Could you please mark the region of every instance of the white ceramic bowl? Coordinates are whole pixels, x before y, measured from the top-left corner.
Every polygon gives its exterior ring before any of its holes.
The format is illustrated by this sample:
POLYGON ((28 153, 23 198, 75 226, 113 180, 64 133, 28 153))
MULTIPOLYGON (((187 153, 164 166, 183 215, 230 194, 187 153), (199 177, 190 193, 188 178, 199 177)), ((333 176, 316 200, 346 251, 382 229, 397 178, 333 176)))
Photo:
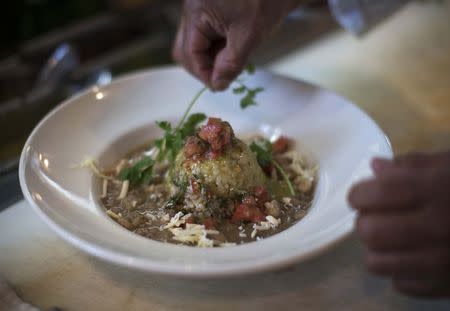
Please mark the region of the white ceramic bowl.
POLYGON ((391 148, 384 134, 370 118, 348 101, 326 90, 265 72, 257 72, 254 76, 245 77, 250 85, 266 87, 266 91, 258 97, 259 106, 242 111, 239 107, 239 99, 229 91, 222 93, 206 93, 194 109, 230 121, 238 134, 261 131, 278 131, 297 140, 302 147, 311 152, 320 165, 320 175, 313 205, 305 218, 290 228, 265 240, 227 248, 204 249, 161 243, 133 234, 115 223, 106 216, 97 202, 97 186, 89 170, 72 168, 87 156, 99 158, 102 166, 111 164, 131 149, 148 141, 160 133, 154 126, 154 120, 178 119, 193 95, 203 86, 180 68, 170 67, 134 74, 117 80, 103 88, 93 88, 64 102, 46 116, 33 131, 24 147, 20 163, 20 183, 25 196, 39 216, 62 237, 85 252, 110 262, 145 271, 202 277, 248 273, 271 269, 294 263, 319 253, 347 235, 353 229, 354 215, 346 203, 346 195, 352 183, 370 175, 369 161, 374 156, 392 157, 391 148))

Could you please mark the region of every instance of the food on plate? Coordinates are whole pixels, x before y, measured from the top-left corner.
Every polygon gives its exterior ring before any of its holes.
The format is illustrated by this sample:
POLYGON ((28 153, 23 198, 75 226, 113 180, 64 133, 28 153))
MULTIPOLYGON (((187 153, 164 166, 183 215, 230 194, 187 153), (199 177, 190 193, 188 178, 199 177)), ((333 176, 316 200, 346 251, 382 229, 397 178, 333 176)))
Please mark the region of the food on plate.
MULTIPOLYGON (((295 141, 283 136, 270 140, 258 135, 245 139, 237 137, 229 122, 211 116, 204 125, 207 116, 201 113, 190 114, 191 109, 206 88, 197 93, 178 123, 174 125, 167 121, 155 122, 163 132, 162 136, 148 145, 133 151, 119 161, 110 170, 99 170, 93 160, 84 163, 90 167, 99 180, 100 201, 108 216, 123 227, 137 234, 157 241, 201 247, 224 247, 263 239, 286 229, 304 217, 312 202, 317 176, 317 166, 296 150, 295 141)), ((234 94, 243 94, 240 104, 242 109, 256 105, 255 97, 263 88, 250 88, 238 80, 238 86, 233 89, 234 94)))
POLYGON ((228 122, 224 122, 216 118, 210 118, 205 126, 201 127, 197 134, 188 138, 184 146, 177 156, 174 168, 171 175, 171 180, 172 184, 180 186, 186 183, 190 184, 194 182, 206 188, 211 195, 218 198, 222 198, 226 199, 236 195, 243 191, 250 191, 255 187, 265 184, 266 178, 255 156, 247 145, 235 137, 232 129, 228 122))
POLYGON ((101 172, 100 183, 101 196, 100 200, 108 215, 119 224, 132 232, 159 241, 203 247, 228 246, 262 239, 275 234, 291 226, 304 217, 312 202, 317 168, 313 165, 301 154, 294 149, 295 145, 290 139, 281 136, 272 143, 260 136, 254 136, 244 141, 236 137, 229 123, 216 118, 210 118, 206 124, 198 128, 186 139, 175 157, 172 166, 168 160, 158 163, 147 155, 155 143, 135 151, 117 163, 112 169, 101 172), (147 176, 146 172, 152 166, 152 174, 147 176))

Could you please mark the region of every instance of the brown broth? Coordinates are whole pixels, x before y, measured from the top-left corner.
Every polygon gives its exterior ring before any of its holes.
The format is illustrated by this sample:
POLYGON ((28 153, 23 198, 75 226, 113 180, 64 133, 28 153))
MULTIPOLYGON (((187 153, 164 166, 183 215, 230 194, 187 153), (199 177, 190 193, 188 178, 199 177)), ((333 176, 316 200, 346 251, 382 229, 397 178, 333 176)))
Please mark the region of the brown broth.
MULTIPOLYGON (((151 239, 163 242, 182 244, 178 241, 174 240, 172 232, 167 229, 162 229, 182 207, 167 207, 166 204, 170 197, 169 191, 164 177, 167 171, 167 167, 163 167, 157 170, 156 178, 148 186, 130 186, 125 199, 118 199, 122 186, 122 182, 117 180, 109 181, 106 194, 100 201, 108 215, 119 224, 132 232, 151 239)), ((207 237, 214 240, 214 246, 224 243, 233 243, 240 244, 266 238, 284 230, 301 220, 306 214, 312 203, 316 179, 315 178, 304 192, 297 190, 295 198, 286 196, 275 198, 275 208, 278 204, 279 214, 274 217, 281 220, 278 226, 264 231, 257 231, 257 236, 251 237, 254 224, 249 222, 233 223, 226 217, 219 217, 215 220, 214 229, 220 232, 207 237)), ((289 174, 296 187, 305 190, 305 186, 293 181, 300 179, 290 166, 290 160, 280 155, 277 160, 289 174)), ((141 148, 129 154, 126 159, 129 165, 142 157, 144 150, 148 150, 148 148, 141 148)), ((117 179, 116 171, 112 169, 104 173, 117 179)), ((271 178, 280 179, 278 175, 271 178)))

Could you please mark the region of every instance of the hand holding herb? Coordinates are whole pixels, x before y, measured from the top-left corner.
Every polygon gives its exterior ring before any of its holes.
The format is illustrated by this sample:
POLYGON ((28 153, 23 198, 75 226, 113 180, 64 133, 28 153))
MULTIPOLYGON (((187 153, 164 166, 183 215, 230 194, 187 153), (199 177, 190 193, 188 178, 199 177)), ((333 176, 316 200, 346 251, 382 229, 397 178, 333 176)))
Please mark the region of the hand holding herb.
POLYGON ((239 0, 193 0, 184 2, 183 17, 178 30, 172 53, 175 60, 206 85, 214 90, 223 90, 229 87, 244 68, 251 54, 263 40, 276 30, 289 11, 301 3, 301 0, 282 0, 278 1, 264 0, 245 1, 239 0))
MULTIPOLYGON (((198 126, 206 119, 206 115, 202 113, 196 113, 189 115, 194 105, 202 95, 208 88, 204 87, 193 98, 176 127, 172 127, 171 123, 167 121, 157 121, 156 123, 164 132, 163 136, 155 141, 155 149, 157 152, 156 160, 146 156, 131 167, 123 169, 119 176, 120 180, 129 180, 132 185, 148 184, 151 180, 153 176, 153 167, 156 162, 168 161, 172 165, 177 155, 184 145, 186 138, 194 134, 198 126)), ((252 88, 247 87, 242 81, 235 81, 240 85, 233 90, 234 94, 245 94, 240 103, 241 108, 244 109, 257 104, 255 98, 257 94, 263 91, 263 87, 252 88)), ((253 74, 255 70, 253 65, 249 64, 246 69, 249 74, 253 74)))

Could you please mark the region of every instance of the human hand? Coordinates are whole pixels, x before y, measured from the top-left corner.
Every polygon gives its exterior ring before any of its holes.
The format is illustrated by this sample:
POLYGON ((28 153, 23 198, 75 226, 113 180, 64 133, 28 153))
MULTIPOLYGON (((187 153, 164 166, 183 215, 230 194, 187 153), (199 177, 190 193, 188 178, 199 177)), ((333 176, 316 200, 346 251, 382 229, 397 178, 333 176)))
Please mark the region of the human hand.
POLYGON ((395 288, 407 295, 435 297, 450 296, 450 152, 431 155, 419 154, 402 156, 392 160, 375 159, 372 163, 375 177, 354 186, 349 195, 349 202, 358 212, 356 231, 367 247, 366 264, 371 272, 391 279, 395 288))
POLYGON ((174 59, 205 84, 214 90, 224 90, 240 73, 246 64, 251 53, 263 39, 275 30, 286 14, 302 2, 302 0, 249 0, 245 1, 239 0, 185 0, 182 19, 178 31, 172 52, 174 59))

